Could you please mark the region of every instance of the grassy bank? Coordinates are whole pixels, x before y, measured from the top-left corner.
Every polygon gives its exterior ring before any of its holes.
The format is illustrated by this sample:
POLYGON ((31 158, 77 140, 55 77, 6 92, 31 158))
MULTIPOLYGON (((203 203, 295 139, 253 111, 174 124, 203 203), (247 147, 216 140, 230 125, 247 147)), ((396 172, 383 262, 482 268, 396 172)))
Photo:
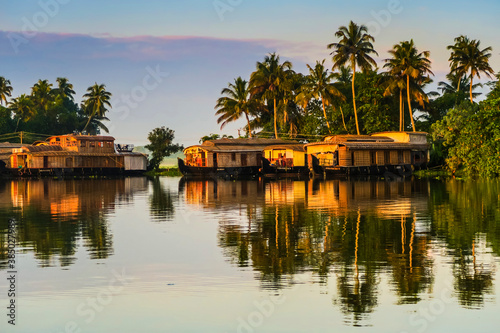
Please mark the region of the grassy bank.
POLYGON ((438 167, 440 168, 435 168, 416 171, 415 170, 414 175, 418 178, 431 178, 435 179, 446 178, 467 178, 467 174, 466 176, 463 171, 458 171, 454 173, 448 170, 443 167, 438 167))
POLYGON ((162 176, 177 177, 182 176, 182 174, 177 167, 160 167, 160 169, 156 171, 154 170, 149 171, 145 173, 145 175, 150 176, 162 176))

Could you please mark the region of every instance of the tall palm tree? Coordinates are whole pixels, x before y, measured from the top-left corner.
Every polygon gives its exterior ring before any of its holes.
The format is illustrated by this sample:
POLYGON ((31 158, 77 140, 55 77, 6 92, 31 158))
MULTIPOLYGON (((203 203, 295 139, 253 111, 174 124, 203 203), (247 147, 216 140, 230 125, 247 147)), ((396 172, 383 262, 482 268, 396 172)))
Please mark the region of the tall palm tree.
POLYGON ((68 78, 58 77, 56 80, 58 84, 58 88, 54 89, 56 93, 63 98, 67 98, 73 101, 74 99, 73 94, 74 96, 75 92, 73 89, 73 84, 69 83, 68 78))
POLYGON ((5 79, 4 77, 0 77, 0 105, 1 105, 5 102, 7 105, 7 97, 11 97, 12 89, 13 89, 9 80, 5 79))
MULTIPOLYGON (((446 75, 448 82, 444 81, 440 81, 438 84, 438 88, 443 95, 448 94, 452 94, 457 93, 461 91, 466 91, 470 90, 469 83, 470 85, 470 77, 466 76, 459 77, 456 73, 451 72, 446 75)), ((482 83, 475 83, 472 88, 473 91, 478 88, 482 87, 482 83)), ((473 96, 476 97, 482 93, 473 92, 473 96)))
POLYGON ((349 63, 352 69, 352 85, 353 103, 355 118, 357 134, 360 135, 355 96, 355 80, 356 66, 359 66, 364 72, 377 65, 374 59, 369 56, 372 54, 379 55, 373 48, 374 37, 368 34, 368 28, 364 25, 358 25, 351 20, 348 27, 344 26, 339 27, 339 29, 334 35, 341 40, 337 43, 328 44, 328 49, 333 49, 332 55, 335 69, 345 65, 347 63, 349 63))
POLYGON ((282 92, 286 77, 292 72, 292 62, 286 61, 280 64, 280 57, 275 53, 271 53, 265 57, 264 62, 257 62, 256 69, 251 75, 249 84, 250 86, 252 96, 259 96, 264 100, 268 101, 273 100, 274 128, 275 134, 275 138, 278 138, 277 119, 277 102, 282 92))
MULTIPOLYGON (((334 72, 332 77, 337 81, 334 84, 338 89, 343 91, 347 91, 347 87, 351 85, 352 83, 352 79, 351 70, 350 66, 341 66, 338 68, 338 72, 334 72)), ((344 114, 342 109, 342 105, 339 105, 339 111, 340 109, 343 125, 346 132, 346 133, 350 133, 349 132, 346 125, 345 120, 344 114)))
POLYGON ((106 86, 103 84, 98 85, 96 82, 95 84, 87 89, 87 93, 83 95, 83 108, 85 112, 89 117, 87 122, 85 126, 82 131, 85 131, 91 120, 95 116, 104 117, 106 112, 109 111, 105 108, 107 107, 111 108, 110 97, 111 99, 112 94, 106 90, 106 86))
MULTIPOLYGON (((419 53, 414 44, 413 40, 401 42, 393 46, 393 49, 388 51, 393 57, 389 59, 385 59, 386 64, 383 66, 394 76, 402 76, 406 78, 406 85, 407 99, 412 127, 414 132, 416 131, 413 116, 411 104, 412 89, 419 91, 419 87, 430 81, 429 74, 433 74, 430 68, 432 63, 429 61, 430 51, 424 51, 419 53)), ((418 99, 421 104, 425 101, 429 100, 422 90, 418 99)))
POLYGON ((473 103, 473 79, 475 75, 480 79, 480 74, 483 73, 490 78, 494 72, 489 63, 489 59, 491 56, 492 47, 487 47, 481 50, 479 40, 470 40, 464 35, 455 38, 455 45, 449 45, 448 48, 452 51, 449 59, 450 63, 451 71, 459 77, 463 76, 470 72, 470 79, 469 94, 471 103, 473 103))
POLYGON ((10 111, 12 111, 18 119, 17 122, 15 132, 17 132, 18 127, 20 120, 27 121, 31 119, 35 115, 35 111, 34 104, 31 97, 26 95, 25 93, 20 96, 12 99, 8 104, 10 111))
POLYGON ((251 139, 252 137, 252 133, 249 116, 251 115, 261 108, 261 104, 255 99, 250 97, 250 90, 248 86, 248 82, 239 77, 234 80, 234 83, 229 83, 227 88, 222 89, 221 94, 225 96, 219 98, 215 107, 216 111, 216 115, 218 115, 217 123, 221 123, 221 129, 228 123, 238 120, 243 115, 245 115, 247 122, 248 134, 251 139))
POLYGON ((331 83, 334 77, 334 74, 329 72, 324 66, 325 59, 321 62, 317 61, 314 68, 307 64, 309 70, 309 74, 306 78, 306 82, 302 87, 302 91, 296 98, 297 102, 302 102, 304 109, 312 98, 321 99, 324 116, 329 132, 331 133, 330 126, 326 112, 326 106, 331 105, 335 99, 345 101, 345 96, 331 83))
POLYGON ((404 77, 401 72, 396 72, 392 73, 390 71, 384 74, 388 77, 386 90, 384 92, 383 96, 388 96, 393 95, 397 93, 399 94, 399 111, 400 120, 399 131, 404 131, 404 114, 403 110, 404 106, 403 99, 403 93, 406 87, 406 82, 404 77))
POLYGON ((39 107, 46 112, 50 104, 54 99, 54 92, 52 88, 52 84, 49 83, 48 80, 39 80, 32 88, 32 94, 34 104, 39 107))

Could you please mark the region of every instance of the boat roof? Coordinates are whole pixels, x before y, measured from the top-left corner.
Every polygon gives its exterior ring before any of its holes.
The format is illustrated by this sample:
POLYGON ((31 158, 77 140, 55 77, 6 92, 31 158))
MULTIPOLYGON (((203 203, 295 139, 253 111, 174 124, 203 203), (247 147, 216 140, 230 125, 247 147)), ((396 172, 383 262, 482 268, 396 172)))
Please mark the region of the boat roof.
POLYGON ((299 152, 305 152, 305 149, 304 144, 296 143, 298 144, 280 145, 273 145, 265 147, 264 151, 265 150, 284 150, 288 149, 299 152))
POLYGON ((50 139, 58 137, 71 137, 76 139, 77 140, 101 141, 113 141, 116 139, 115 138, 111 136, 91 135, 71 134, 66 134, 64 135, 57 135, 47 138, 47 141, 50 141, 50 139))
POLYGON ((232 139, 224 138, 222 139, 212 140, 208 140, 204 142, 200 145, 195 145, 184 148, 184 152, 189 149, 195 148, 199 148, 211 152, 240 152, 244 151, 255 152, 259 152, 263 151, 267 147, 273 145, 283 145, 281 146, 296 145, 300 143, 292 140, 272 139, 255 138, 243 139, 244 138, 232 139))

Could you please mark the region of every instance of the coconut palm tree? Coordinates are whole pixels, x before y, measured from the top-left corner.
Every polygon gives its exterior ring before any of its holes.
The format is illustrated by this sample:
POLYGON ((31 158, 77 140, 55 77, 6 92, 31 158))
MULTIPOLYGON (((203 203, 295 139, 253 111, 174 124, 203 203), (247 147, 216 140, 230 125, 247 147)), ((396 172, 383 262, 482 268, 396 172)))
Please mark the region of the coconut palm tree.
POLYGON ((55 89, 56 94, 60 96, 64 99, 65 98, 67 98, 73 101, 74 99, 73 94, 74 96, 75 92, 73 89, 73 85, 69 82, 67 78, 59 77, 56 80, 58 84, 58 88, 55 89))
MULTIPOLYGON (((392 76, 401 76, 406 78, 406 85, 407 99, 412 127, 414 132, 416 131, 413 116, 411 104, 412 88, 418 92, 420 87, 430 81, 429 74, 433 74, 430 68, 431 63, 429 59, 430 53, 429 51, 424 51, 419 53, 414 44, 413 40, 401 42, 393 46, 393 49, 388 51, 393 57, 389 59, 385 59, 386 64, 384 66, 392 76)), ((422 90, 419 94, 413 94, 421 104, 429 99, 422 90)))
POLYGON ((17 120, 16 129, 15 127, 15 132, 17 132, 18 127, 20 120, 27 121, 31 119, 35 114, 34 102, 31 97, 26 95, 27 94, 22 94, 20 97, 14 98, 9 102, 8 106, 10 111, 14 113, 17 120))
POLYGON ((106 86, 103 84, 98 85, 96 82, 95 84, 87 89, 87 93, 83 95, 84 99, 82 103, 82 107, 85 112, 89 117, 87 122, 85 126, 82 131, 85 131, 90 122, 93 116, 97 116, 103 118, 108 110, 106 107, 111 108, 110 97, 111 99, 112 94, 106 90, 106 86))
MULTIPOLYGON (((458 75, 454 73, 448 73, 446 76, 448 82, 444 81, 440 81, 438 84, 438 90, 441 90, 442 95, 448 94, 452 94, 457 93, 461 91, 470 91, 469 83, 470 85, 470 78, 467 76, 458 77, 458 75)), ((472 88, 473 91, 478 88, 482 87, 482 83, 475 83, 472 88)), ((476 97, 482 93, 473 92, 473 96, 476 97)))
POLYGON ((277 103, 280 98, 286 78, 292 72, 292 62, 286 61, 280 64, 280 58, 276 53, 272 53, 265 57, 264 62, 257 62, 256 69, 251 75, 249 84, 250 86, 252 96, 260 97, 264 100, 268 101, 273 100, 274 128, 276 138, 278 138, 277 119, 277 109, 278 111, 277 103))
POLYGON ((406 87, 405 79, 401 72, 397 73, 392 73, 390 71, 385 73, 387 76, 387 80, 386 82, 387 86, 384 92, 383 96, 390 96, 395 94, 399 94, 399 108, 400 122, 399 131, 404 131, 404 114, 403 110, 404 106, 403 99, 403 93, 406 87))
MULTIPOLYGON (((348 87, 352 85, 352 79, 351 70, 350 66, 340 66, 337 72, 333 72, 333 76, 332 77, 336 82, 334 83, 335 87, 341 91, 347 91, 348 87)), ((339 105, 339 109, 341 113, 342 120, 344 128, 347 133, 349 133, 349 132, 346 125, 345 120, 344 114, 342 109, 342 105, 339 105)))
POLYGON ((341 40, 337 43, 332 43, 327 45, 328 49, 333 49, 332 56, 333 56, 334 68, 339 68, 347 63, 350 64, 352 71, 352 84, 353 104, 357 134, 360 135, 355 96, 355 80, 356 66, 359 66, 364 72, 377 65, 374 59, 370 57, 370 54, 379 55, 373 48, 374 37, 368 34, 368 28, 364 25, 358 25, 351 20, 348 27, 344 26, 339 27, 339 29, 334 35, 341 40))
POLYGON ((0 77, 0 105, 1 105, 5 102, 7 105, 7 97, 11 97, 12 89, 13 89, 9 80, 5 79, 4 77, 0 77))
POLYGON ((52 88, 52 84, 49 83, 48 80, 39 80, 32 88, 31 96, 33 97, 33 101, 38 108, 39 106, 42 110, 47 111, 48 107, 49 107, 50 103, 54 101, 54 92, 52 88))
POLYGON ((312 98, 321 99, 323 112, 329 132, 331 132, 330 126, 326 112, 326 106, 331 105, 335 99, 345 101, 345 96, 336 88, 332 82, 334 74, 325 69, 324 65, 325 59, 321 62, 317 61, 314 68, 307 64, 309 70, 309 74, 306 78, 306 82, 302 86, 301 93, 297 95, 296 100, 303 105, 304 109, 312 98))
POLYGON ((227 88, 222 89, 221 94, 225 96, 219 98, 215 107, 216 113, 219 117, 217 120, 218 125, 221 123, 221 129, 228 123, 238 120, 241 116, 245 115, 247 122, 248 134, 251 139, 252 133, 249 116, 253 114, 262 107, 261 103, 255 99, 251 97, 249 88, 246 80, 243 80, 240 76, 234 80, 234 83, 229 83, 227 88))
POLYGON ((480 79, 480 74, 483 73, 490 78, 494 72, 489 63, 489 59, 491 56, 492 47, 487 47, 481 50, 479 40, 469 40, 467 36, 462 36, 455 38, 455 45, 449 45, 447 48, 451 50, 451 54, 449 60, 450 62, 451 72, 455 74, 460 78, 470 72, 470 77, 469 94, 471 103, 473 103, 473 79, 475 75, 480 79))

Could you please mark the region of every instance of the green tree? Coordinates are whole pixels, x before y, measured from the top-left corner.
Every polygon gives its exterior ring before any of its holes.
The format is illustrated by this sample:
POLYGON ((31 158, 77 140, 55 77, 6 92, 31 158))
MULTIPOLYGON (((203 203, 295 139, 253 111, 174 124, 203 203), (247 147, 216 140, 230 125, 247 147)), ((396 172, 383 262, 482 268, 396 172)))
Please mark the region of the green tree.
POLYGON ((25 94, 22 94, 21 96, 12 99, 9 104, 9 109, 14 113, 17 120, 15 131, 16 133, 18 128, 20 120, 27 121, 31 119, 35 115, 35 111, 34 104, 31 98, 25 94))
POLYGON ((292 62, 286 61, 280 64, 280 58, 276 53, 272 53, 266 56, 263 62, 257 62, 255 71, 251 74, 250 81, 250 87, 252 96, 260 97, 264 100, 268 101, 273 100, 274 127, 275 137, 278 138, 277 117, 278 119, 277 110, 278 112, 277 102, 280 98, 286 78, 292 71, 292 62))
POLYGON ((349 63, 352 69, 352 86, 353 104, 356 126, 357 134, 360 135, 356 104, 355 91, 355 82, 356 66, 358 66, 365 72, 377 64, 374 59, 370 57, 370 54, 378 54, 373 47, 374 37, 368 34, 368 30, 366 26, 362 25, 358 25, 352 21, 350 21, 349 26, 341 26, 335 34, 335 36, 341 40, 337 43, 328 44, 328 49, 333 49, 332 55, 333 55, 334 68, 339 68, 347 63, 349 63))
POLYGON ((332 105, 336 99, 343 101, 345 100, 345 96, 336 88, 332 82, 334 74, 329 72, 324 66, 325 59, 321 62, 317 61, 315 67, 313 68, 308 64, 309 74, 306 78, 306 82, 302 86, 301 93, 296 96, 297 101, 302 103, 305 109, 312 98, 321 99, 323 113, 329 132, 331 133, 330 125, 328 119, 326 111, 326 106, 332 105))
POLYGON ((254 98, 251 97, 250 90, 246 80, 244 80, 240 77, 235 79, 234 83, 229 83, 228 87, 223 89, 221 92, 222 95, 227 95, 218 99, 215 107, 217 111, 216 114, 220 117, 216 120, 219 125, 221 123, 221 129, 228 123, 238 120, 243 115, 245 115, 247 123, 248 135, 251 139, 252 135, 252 131, 249 116, 253 114, 262 107, 261 103, 254 98))
POLYGON ((173 144, 174 136, 174 131, 164 126, 157 128, 153 129, 148 135, 148 139, 151 143, 144 147, 152 152, 152 156, 150 160, 150 165, 154 170, 158 170, 161 162, 163 158, 182 150, 184 146, 176 144, 173 144))
POLYGON ((4 104, 3 103, 7 104, 7 97, 11 97, 12 89, 13 89, 9 80, 5 79, 4 77, 0 77, 0 105, 4 104))
POLYGON ((54 100, 54 93, 52 88, 52 84, 49 83, 48 80, 39 80, 32 88, 31 96, 33 97, 33 102, 37 108, 38 107, 45 112, 47 110, 54 100))
POLYGON ((87 93, 83 95, 84 99, 82 105, 83 110, 88 116, 88 120, 85 126, 82 131, 85 131, 91 120, 95 116, 104 117, 106 112, 108 111, 107 107, 111 108, 110 97, 111 99, 112 94, 106 90, 106 86, 103 84, 98 85, 96 82, 95 84, 87 89, 87 93))
POLYGON ((55 89, 55 93, 62 98, 67 98, 73 101, 74 99, 73 94, 74 96, 75 92, 73 89, 73 84, 69 83, 68 78, 58 77, 56 80, 58 84, 58 88, 55 89))
POLYGON ((451 72, 457 75, 457 77, 461 78, 470 72, 470 81, 469 90, 471 103, 473 103, 473 81, 475 75, 480 79, 480 74, 483 73, 490 78, 494 72, 489 63, 489 59, 491 56, 492 47, 487 47, 481 50, 479 40, 469 40, 467 36, 460 35, 462 36, 455 38, 455 44, 447 47, 451 52, 449 60, 450 62, 451 72))
POLYGON ((429 59, 430 53, 429 51, 424 51, 419 53, 414 44, 413 40, 401 42, 393 46, 393 49, 388 51, 393 57, 385 60, 386 64, 384 66, 393 77, 404 76, 406 79, 406 85, 407 99, 412 127, 414 132, 416 132, 411 103, 412 89, 414 89, 413 94, 422 105, 424 101, 428 101, 427 95, 419 88, 425 83, 430 81, 429 74, 433 74, 430 68, 431 63, 429 59))

